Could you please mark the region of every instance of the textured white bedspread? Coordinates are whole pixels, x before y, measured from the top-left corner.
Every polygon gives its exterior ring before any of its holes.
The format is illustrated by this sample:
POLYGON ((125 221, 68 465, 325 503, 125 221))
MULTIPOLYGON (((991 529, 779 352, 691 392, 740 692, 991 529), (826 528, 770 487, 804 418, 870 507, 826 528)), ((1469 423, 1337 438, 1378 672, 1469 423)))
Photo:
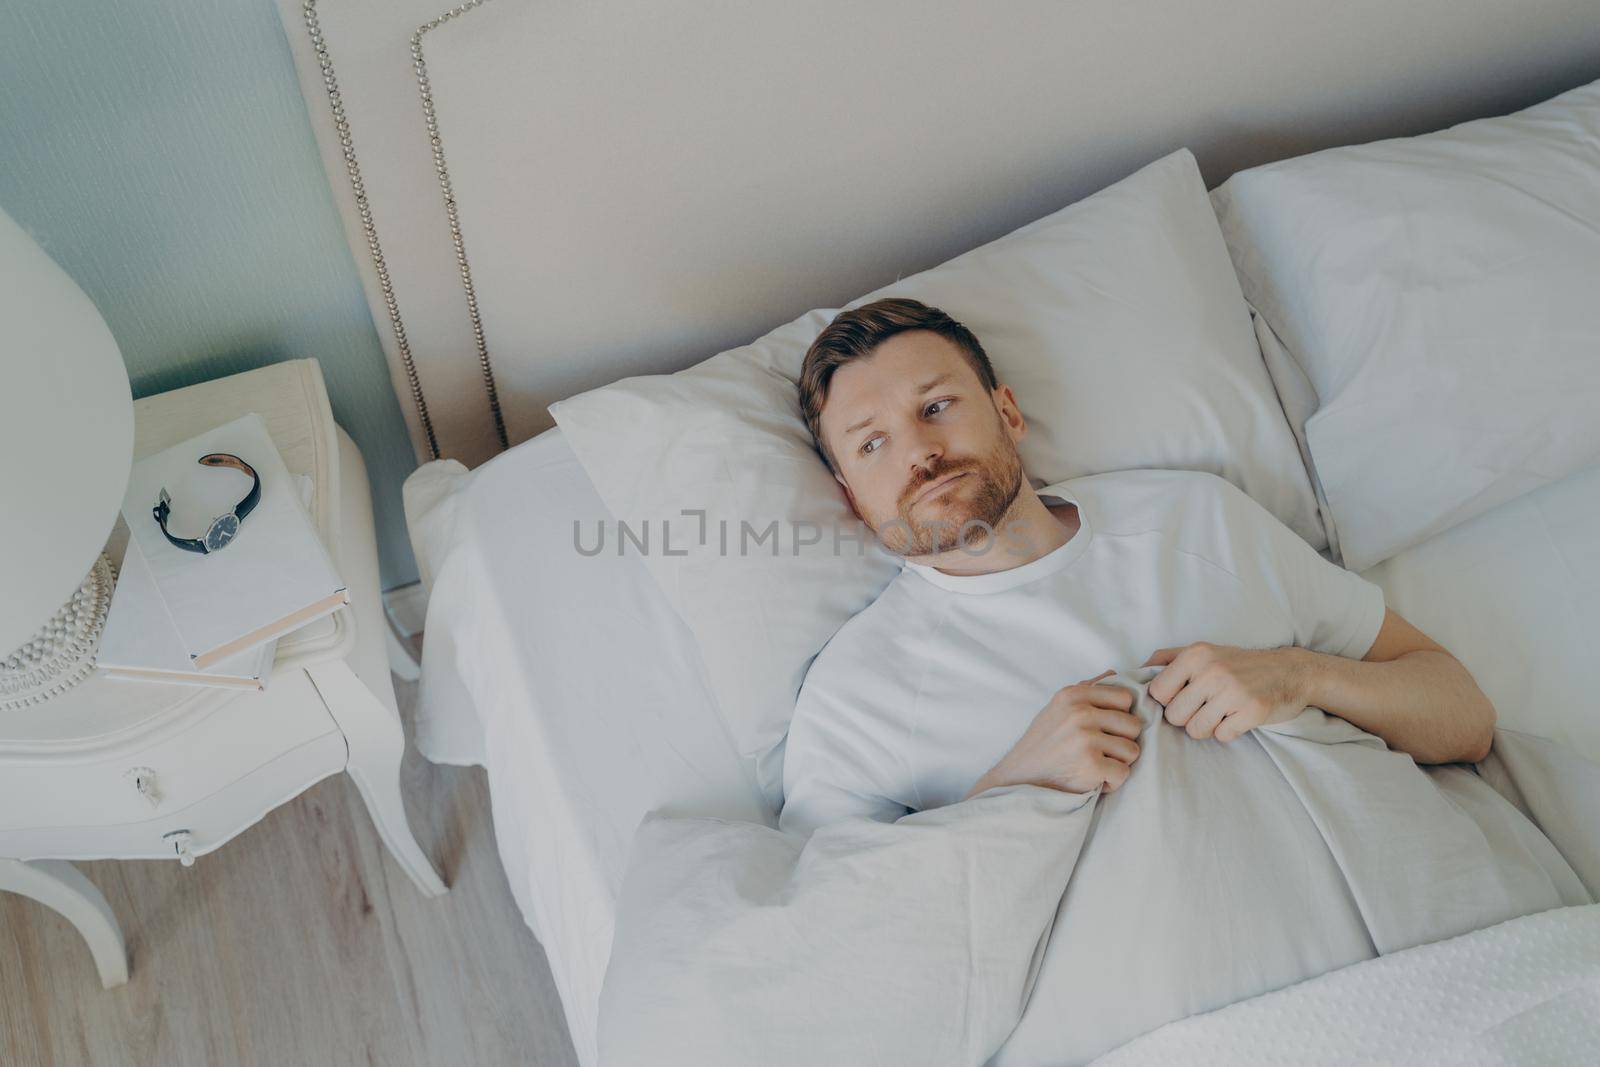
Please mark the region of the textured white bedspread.
POLYGON ((1208 1013, 1170 1023, 1095 1060, 1094 1067, 1167 1067, 1172 1064, 1225 1067, 1375 1063, 1415 1065, 1450 1064, 1587 1064, 1600 1057, 1600 904, 1561 908, 1513 919, 1478 931, 1363 962, 1208 1013))

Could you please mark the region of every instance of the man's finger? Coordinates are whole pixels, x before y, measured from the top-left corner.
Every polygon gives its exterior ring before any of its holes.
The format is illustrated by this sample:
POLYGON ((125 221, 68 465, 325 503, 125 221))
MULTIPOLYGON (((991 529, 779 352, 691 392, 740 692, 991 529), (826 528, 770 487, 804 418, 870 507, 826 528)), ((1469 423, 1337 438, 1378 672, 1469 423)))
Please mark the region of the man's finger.
POLYGON ((1237 714, 1229 713, 1217 726, 1213 733, 1215 739, 1223 743, 1229 743, 1241 736, 1248 730, 1239 725, 1242 721, 1237 714))
POLYGON ((1198 665, 1194 659, 1175 656, 1147 683, 1147 691, 1151 697, 1163 705, 1169 704, 1189 682, 1192 675, 1198 671, 1198 665))
POLYGON ((1135 699, 1134 693, 1125 687, 1110 685, 1093 685, 1088 690, 1088 702, 1097 708, 1111 708, 1126 712, 1131 710, 1135 699))
POLYGON ((1164 718, 1175 726, 1185 727, 1205 702, 1215 694, 1194 677, 1186 677, 1182 666, 1175 664, 1164 669, 1162 673, 1150 682, 1147 689, 1151 696, 1164 705, 1164 718), (1169 687, 1175 683, 1180 687, 1174 693, 1169 687), (1161 692, 1168 693, 1168 699, 1161 700, 1161 692))
POLYGON ((1100 740, 1100 750, 1102 754, 1117 760, 1122 763, 1130 765, 1138 759, 1141 753, 1140 747, 1134 740, 1114 735, 1107 735, 1100 740))
POLYGON ((1143 723, 1138 716, 1124 710, 1104 708, 1097 708, 1091 720, 1098 729, 1107 734, 1137 740, 1142 733, 1143 723))
POLYGON ((1199 740, 1213 737, 1215 730, 1225 717, 1228 709, 1221 698, 1207 700, 1189 719, 1185 728, 1190 737, 1199 740))
POLYGON ((1103 792, 1112 792, 1125 782, 1131 771, 1130 765, 1103 754, 1093 760, 1095 772, 1102 777, 1103 784, 1103 792))

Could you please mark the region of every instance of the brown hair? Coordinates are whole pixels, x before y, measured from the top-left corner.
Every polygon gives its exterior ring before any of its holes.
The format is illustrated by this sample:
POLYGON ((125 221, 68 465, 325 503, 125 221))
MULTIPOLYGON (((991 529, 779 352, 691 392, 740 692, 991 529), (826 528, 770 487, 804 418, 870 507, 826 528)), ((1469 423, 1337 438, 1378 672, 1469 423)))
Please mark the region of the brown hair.
POLYGON ((954 343, 985 386, 992 392, 999 384, 989 358, 974 334, 958 321, 942 311, 910 298, 885 298, 838 314, 816 339, 805 354, 798 385, 802 415, 819 451, 833 472, 840 470, 821 433, 820 419, 833 374, 842 364, 871 355, 880 344, 900 332, 922 329, 937 333, 954 343))

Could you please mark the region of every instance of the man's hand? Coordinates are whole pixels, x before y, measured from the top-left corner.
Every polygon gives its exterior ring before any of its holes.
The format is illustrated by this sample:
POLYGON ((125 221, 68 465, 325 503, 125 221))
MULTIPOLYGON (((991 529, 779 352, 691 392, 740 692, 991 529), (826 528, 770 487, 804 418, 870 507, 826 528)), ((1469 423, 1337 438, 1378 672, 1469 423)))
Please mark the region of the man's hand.
POLYGON ((1109 669, 1102 674, 1056 691, 1011 750, 970 789, 963 800, 1001 785, 1034 784, 1071 793, 1089 793, 1103 784, 1106 792, 1114 791, 1127 777, 1141 750, 1137 741, 1143 722, 1130 711, 1135 694, 1120 686, 1100 686, 1092 683, 1114 672, 1109 669))
POLYGON ((1296 648, 1249 649, 1200 641, 1183 647, 1158 649, 1142 664, 1166 666, 1147 685, 1148 694, 1165 707, 1165 719, 1197 739, 1212 737, 1226 744, 1259 725, 1288 721, 1299 716, 1308 704, 1305 668, 1296 648))

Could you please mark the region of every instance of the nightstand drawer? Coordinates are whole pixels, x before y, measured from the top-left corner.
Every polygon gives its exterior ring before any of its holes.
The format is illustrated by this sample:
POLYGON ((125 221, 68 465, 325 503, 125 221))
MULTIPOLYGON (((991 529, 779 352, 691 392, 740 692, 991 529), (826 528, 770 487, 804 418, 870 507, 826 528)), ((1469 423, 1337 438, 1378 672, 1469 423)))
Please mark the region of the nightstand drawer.
POLYGON ((291 671, 271 679, 265 692, 239 695, 182 730, 147 746, 131 748, 114 758, 78 763, 49 760, 0 765, 0 831, 121 825, 149 821, 183 809, 219 791, 289 751, 339 730, 304 671, 291 671))
POLYGON ((123 824, 0 830, 0 852, 30 859, 180 859, 176 837, 182 833, 187 849, 194 858, 211 852, 258 821, 269 811, 299 795, 313 783, 344 770, 347 753, 344 737, 336 731, 302 744, 207 797, 184 808, 162 804, 173 809, 142 821, 123 824))

